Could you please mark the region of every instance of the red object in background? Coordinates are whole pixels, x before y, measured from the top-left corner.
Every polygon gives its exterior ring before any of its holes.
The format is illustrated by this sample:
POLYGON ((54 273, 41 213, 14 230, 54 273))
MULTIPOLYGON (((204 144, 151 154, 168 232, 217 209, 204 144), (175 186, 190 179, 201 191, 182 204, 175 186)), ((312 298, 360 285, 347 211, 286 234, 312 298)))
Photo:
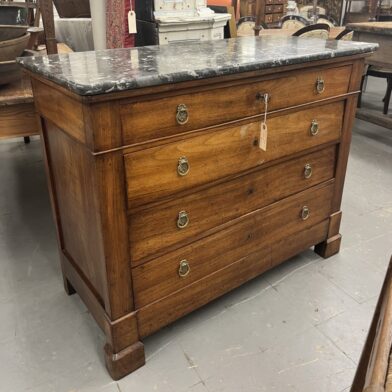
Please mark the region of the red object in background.
POLYGON ((208 0, 207 3, 207 5, 223 6, 231 6, 235 7, 235 12, 236 18, 239 18, 240 16, 240 0, 235 1, 231 0, 208 0))
POLYGON ((228 6, 232 6, 232 1, 230 0, 208 0, 207 3, 209 5, 213 5, 228 6))
MULTIPOLYGON (((128 12, 130 9, 130 0, 106 0, 106 15, 107 31, 106 36, 107 48, 114 48, 135 47, 135 39, 134 34, 128 34, 128 12)), ((135 5, 135 0, 133 0, 133 8, 135 5)))

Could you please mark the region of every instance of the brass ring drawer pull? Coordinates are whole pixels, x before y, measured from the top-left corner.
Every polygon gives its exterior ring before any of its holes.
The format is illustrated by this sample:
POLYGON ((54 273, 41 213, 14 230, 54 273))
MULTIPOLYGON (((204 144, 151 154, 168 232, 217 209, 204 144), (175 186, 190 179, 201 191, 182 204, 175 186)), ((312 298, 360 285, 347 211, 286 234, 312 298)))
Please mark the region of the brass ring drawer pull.
POLYGON ((316 89, 318 94, 322 94, 325 90, 325 82, 323 78, 322 77, 318 77, 316 83, 316 89))
POLYGON ((185 259, 181 261, 179 266, 178 273, 181 278, 184 278, 189 275, 190 271, 190 269, 189 262, 185 259))
POLYGON ((310 130, 310 132, 312 136, 316 136, 319 132, 319 122, 318 124, 317 120, 312 120, 310 130))
POLYGON ((185 211, 181 211, 178 213, 177 226, 179 229, 183 229, 187 227, 189 223, 189 217, 187 212, 185 211))
POLYGON ((189 173, 190 167, 189 162, 187 157, 181 157, 180 159, 179 157, 177 171, 180 176, 185 176, 189 173))
POLYGON ((304 168, 304 175, 305 179, 308 179, 312 177, 313 171, 311 164, 306 164, 304 168))
POLYGON ((176 120, 179 125, 185 125, 189 120, 188 108, 187 107, 185 104, 181 104, 177 106, 176 120))
POLYGON ((302 209, 301 213, 301 217, 304 221, 308 219, 310 215, 310 211, 309 207, 305 206, 302 209))

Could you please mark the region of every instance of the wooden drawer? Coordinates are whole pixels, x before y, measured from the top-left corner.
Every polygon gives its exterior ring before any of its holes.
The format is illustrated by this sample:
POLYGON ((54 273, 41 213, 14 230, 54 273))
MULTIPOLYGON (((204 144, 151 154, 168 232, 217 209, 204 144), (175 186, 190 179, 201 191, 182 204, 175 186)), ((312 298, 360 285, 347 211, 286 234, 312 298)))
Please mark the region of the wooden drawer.
POLYGON ((273 8, 273 12, 276 13, 282 13, 283 11, 283 5, 274 5, 273 8))
POLYGON ((265 8, 265 13, 272 13, 274 9, 274 5, 266 5, 265 8))
POLYGON ((258 139, 260 135, 260 122, 254 122, 213 131, 181 141, 124 155, 127 182, 128 202, 129 209, 167 196, 200 185, 248 170, 261 165, 266 162, 320 145, 338 140, 341 132, 344 102, 342 101, 268 119, 268 138, 266 151, 261 150, 258 145, 258 139), (178 174, 179 159, 187 159, 189 167, 189 173, 183 177, 178 174), (313 137, 310 131, 312 120, 318 121, 320 131, 313 137))
POLYGON ((195 237, 207 235, 208 231, 239 217, 310 187, 328 180, 334 177, 335 156, 336 146, 334 145, 319 151, 299 157, 235 179, 226 183, 214 186, 208 189, 161 204, 155 207, 139 211, 130 216, 129 223, 131 261, 134 265, 147 257, 154 257, 174 246, 178 246, 194 241, 195 237), (188 223, 182 229, 177 226, 178 220, 181 212, 185 212, 188 223), (233 209, 233 200, 237 202, 233 209))
POLYGON ((297 72, 282 78, 244 84, 235 87, 228 87, 195 93, 191 93, 155 100, 140 101, 121 105, 120 111, 124 144, 129 145, 147 140, 156 139, 189 131, 261 114, 264 110, 264 105, 257 97, 258 93, 269 93, 271 97, 268 110, 273 110, 313 102, 317 100, 347 93, 348 89, 351 71, 351 66, 344 66, 335 68, 297 72), (189 120, 183 125, 179 125, 176 120, 178 105, 186 105, 189 120), (325 83, 325 90, 319 94, 316 89, 317 78, 322 78, 325 83))
POLYGON ((293 234, 289 238, 285 238, 268 247, 260 249, 256 252, 249 254, 237 261, 185 287, 142 308, 137 311, 137 317, 139 329, 139 336, 144 337, 149 335, 179 318, 189 313, 261 274, 271 268, 271 262, 276 265, 294 256, 304 250, 325 240, 327 236, 329 219, 322 222, 303 231, 299 231, 293 234))
POLYGON ((273 22, 278 22, 282 17, 283 16, 282 13, 276 13, 274 14, 273 15, 273 22))
POLYGON ((266 0, 266 4, 274 4, 274 0, 266 0))
POLYGON ((269 251, 273 244, 299 231, 303 231, 327 219, 331 212, 331 202, 334 186, 333 180, 295 195, 246 216, 239 223, 206 238, 132 269, 133 284, 136 308, 140 308, 190 284, 231 264, 249 254, 254 253, 261 249, 266 251, 264 257, 271 257, 269 251), (182 261, 191 268, 189 274, 184 277, 179 277, 179 266, 182 261), (310 215, 305 221, 301 215, 306 207, 310 210, 310 215))
POLYGON ((273 15, 271 14, 266 14, 264 19, 265 21, 265 23, 272 23, 273 21, 273 15))

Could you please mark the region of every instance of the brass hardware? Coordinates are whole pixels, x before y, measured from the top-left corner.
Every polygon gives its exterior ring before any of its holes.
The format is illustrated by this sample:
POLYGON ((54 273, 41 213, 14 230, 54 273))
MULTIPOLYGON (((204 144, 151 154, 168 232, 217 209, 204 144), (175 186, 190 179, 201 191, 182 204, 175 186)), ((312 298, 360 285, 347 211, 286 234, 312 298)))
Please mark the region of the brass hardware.
POLYGON ((183 229, 187 227, 189 223, 189 217, 187 212, 185 211, 181 211, 178 213, 177 226, 179 229, 183 229))
POLYGON ((318 94, 322 94, 325 90, 325 82, 323 78, 322 77, 318 77, 316 83, 316 89, 318 94))
POLYGON ((256 95, 256 99, 264 103, 268 103, 270 101, 271 97, 271 95, 267 93, 257 92, 256 95))
POLYGON ((304 175, 305 179, 308 179, 312 177, 313 171, 311 164, 306 164, 304 168, 304 175))
POLYGON ((312 120, 310 130, 310 132, 312 136, 316 136, 318 134, 319 130, 319 125, 317 121, 318 120, 312 120))
POLYGON ((189 162, 187 157, 181 157, 180 159, 179 157, 177 171, 180 176, 185 176, 189 173, 190 167, 189 162))
POLYGON ((181 278, 184 278, 189 275, 190 271, 190 267, 188 261, 184 259, 184 260, 181 261, 179 266, 178 273, 181 278))
POLYGON ((302 209, 301 213, 301 217, 304 221, 308 219, 310 215, 310 211, 309 207, 305 206, 302 209))
POLYGON ((186 105, 185 104, 181 104, 177 106, 176 120, 179 125, 183 125, 187 123, 189 119, 188 109, 186 105))

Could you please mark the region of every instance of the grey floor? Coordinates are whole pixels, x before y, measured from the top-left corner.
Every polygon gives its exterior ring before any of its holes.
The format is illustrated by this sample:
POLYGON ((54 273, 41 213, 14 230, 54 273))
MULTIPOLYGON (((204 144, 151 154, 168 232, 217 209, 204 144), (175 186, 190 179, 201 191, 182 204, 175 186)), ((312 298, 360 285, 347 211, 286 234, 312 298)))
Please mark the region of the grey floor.
MULTIPOLYGON (((48 391, 157 392, 245 392, 266 391, 337 392, 349 390, 389 258, 392 252, 392 131, 356 121, 343 204, 343 242, 341 254, 324 261, 309 250, 304 253, 145 340, 147 359, 146 366, 118 382, 112 382, 104 368, 102 351, 105 338, 77 296, 67 297, 63 290, 39 140, 25 146, 21 140, 0 142, 0 391, 14 392, 25 391, 44 392, 48 391)), ((379 104, 385 85, 380 81, 370 80, 364 101, 379 104)))

